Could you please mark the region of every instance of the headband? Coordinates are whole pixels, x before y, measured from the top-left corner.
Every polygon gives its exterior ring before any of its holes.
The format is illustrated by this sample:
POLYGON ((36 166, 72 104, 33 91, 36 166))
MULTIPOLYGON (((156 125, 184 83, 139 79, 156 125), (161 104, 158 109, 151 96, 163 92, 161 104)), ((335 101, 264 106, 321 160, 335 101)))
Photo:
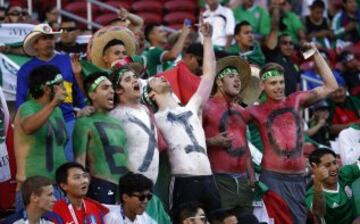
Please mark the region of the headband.
POLYGON ((107 77, 103 76, 101 76, 97 78, 90 86, 88 92, 94 92, 99 85, 102 81, 107 80, 107 77))
POLYGON ((223 78, 227 75, 234 74, 239 75, 238 70, 234 67, 227 67, 225 68, 221 71, 218 73, 217 78, 223 79, 221 78, 223 78))
POLYGON ((274 70, 270 70, 262 74, 264 75, 261 76, 261 80, 264 81, 272 77, 278 76, 282 76, 285 75, 281 72, 277 70, 273 69, 274 70))

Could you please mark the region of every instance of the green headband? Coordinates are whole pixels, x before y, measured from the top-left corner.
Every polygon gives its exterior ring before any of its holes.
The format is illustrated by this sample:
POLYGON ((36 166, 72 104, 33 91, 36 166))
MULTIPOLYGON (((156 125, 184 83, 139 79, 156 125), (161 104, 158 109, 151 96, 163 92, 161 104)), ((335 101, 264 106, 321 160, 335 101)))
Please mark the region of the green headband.
POLYGON ((150 98, 149 94, 151 90, 150 86, 148 84, 143 87, 141 99, 142 103, 147 105, 151 107, 151 108, 155 113, 158 109, 158 108, 155 102, 150 98))
POLYGON ((115 79, 116 81, 115 86, 117 86, 120 79, 126 72, 131 71, 127 68, 123 68, 119 70, 118 70, 115 75, 116 75, 116 79, 115 79))
POLYGON ((270 70, 264 73, 263 74, 261 78, 262 81, 264 81, 272 77, 278 76, 282 76, 284 75, 283 73, 279 71, 274 69, 275 70, 270 70))
POLYGON ((94 92, 99 85, 102 81, 107 80, 107 77, 103 76, 98 77, 92 84, 91 84, 88 92, 94 92))
POLYGON ((61 74, 57 74, 54 78, 55 79, 46 82, 38 87, 38 90, 42 90, 46 84, 46 86, 51 86, 58 83, 63 82, 64 80, 61 74))
POLYGON ((227 75, 234 74, 239 75, 239 74, 238 70, 234 67, 227 67, 225 68, 218 73, 217 78, 221 79, 225 77, 227 75))

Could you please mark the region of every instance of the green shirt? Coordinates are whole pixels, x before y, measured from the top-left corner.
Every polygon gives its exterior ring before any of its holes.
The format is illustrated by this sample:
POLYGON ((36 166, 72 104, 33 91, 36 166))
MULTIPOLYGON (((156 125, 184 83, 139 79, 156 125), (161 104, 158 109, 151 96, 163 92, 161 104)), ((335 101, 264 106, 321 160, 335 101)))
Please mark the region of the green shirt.
MULTIPOLYGON (((37 175, 44 176, 54 180, 56 169, 61 165, 66 162, 64 148, 67 141, 67 135, 65 123, 61 110, 58 107, 54 109, 46 123, 33 133, 28 135, 22 132, 20 132, 19 140, 20 144, 26 145, 28 152, 25 162, 25 173, 26 177, 37 175)), ((44 107, 32 98, 21 105, 19 109, 19 115, 21 120, 38 112, 44 107)))
POLYGON ((255 4, 250 8, 248 10, 241 6, 241 5, 234 9, 233 10, 234 15, 236 23, 239 23, 243 21, 248 21, 251 25, 253 29, 254 33, 260 34, 261 36, 265 36, 269 34, 271 26, 270 22, 271 20, 269 15, 265 9, 255 4))
POLYGON ((286 25, 286 29, 281 31, 289 34, 294 42, 295 44, 299 44, 299 39, 297 35, 297 31, 300 29, 304 29, 303 26, 303 25, 300 19, 295 13, 291 12, 286 12, 288 13, 285 13, 283 20, 284 25, 286 25))
POLYGON ((242 58, 248 61, 252 64, 255 64, 261 67, 265 64, 265 56, 262 51, 260 45, 257 41, 255 41, 253 47, 250 51, 245 52, 241 52, 241 51, 240 47, 236 44, 232 45, 228 50, 229 53, 233 55, 238 55, 242 58))
POLYGON ((76 121, 73 136, 75 158, 85 154, 86 156, 86 163, 91 175, 117 184, 121 176, 127 172, 127 157, 128 159, 126 144, 126 135, 122 127, 119 123, 119 121, 103 113, 98 112, 88 117, 81 117, 76 121))
POLYGON ((143 54, 144 62, 145 67, 147 68, 147 72, 149 76, 152 76, 158 73, 160 73, 171 68, 175 66, 175 64, 173 61, 169 61, 163 62, 162 59, 163 55, 167 52, 163 48, 155 47, 151 47, 147 49, 146 49, 143 54))
MULTIPOLYGON (((358 164, 344 166, 340 169, 339 176, 338 187, 337 191, 323 190, 325 196, 326 206, 326 212, 325 217, 326 224, 351 224, 355 216, 355 208, 352 195, 351 185, 356 179, 360 177, 360 170, 358 164)), ((311 210, 313 201, 313 186, 306 192, 306 201, 307 205, 311 210)))

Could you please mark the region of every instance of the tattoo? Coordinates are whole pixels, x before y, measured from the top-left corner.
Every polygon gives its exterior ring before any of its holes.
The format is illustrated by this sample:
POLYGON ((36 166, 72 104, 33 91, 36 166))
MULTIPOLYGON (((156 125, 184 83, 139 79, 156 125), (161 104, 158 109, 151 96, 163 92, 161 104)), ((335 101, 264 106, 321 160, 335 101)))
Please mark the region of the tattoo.
POLYGON ((194 145, 187 145, 185 148, 185 152, 188 153, 194 152, 198 152, 206 154, 205 151, 205 150, 198 142, 193 132, 193 127, 189 122, 189 118, 194 115, 193 114, 191 111, 186 111, 186 112, 176 115, 176 114, 169 112, 167 116, 167 120, 172 123, 178 123, 182 125, 184 127, 187 134, 193 144, 194 145))
MULTIPOLYGON (((302 137, 303 137, 301 125, 301 118, 297 112, 292 108, 283 108, 281 109, 272 111, 269 116, 267 123, 266 121, 267 134, 271 145, 271 149, 273 149, 276 154, 282 157, 293 158, 295 158, 301 156, 302 152, 302 143, 303 145, 302 137), (276 140, 280 136, 274 136, 273 128, 282 128, 280 127, 274 127, 273 123, 276 118, 281 119, 281 116, 286 113, 290 113, 292 116, 294 121, 295 121, 296 130, 295 143, 296 141, 295 147, 291 148, 281 148, 276 140)), ((284 130, 282 131, 286 131, 288 130, 284 130)), ((291 140, 290 138, 289 141, 291 140)))
MULTIPOLYGON (((228 122, 229 118, 237 116, 243 121, 244 121, 244 119, 241 114, 240 112, 233 110, 229 109, 229 110, 224 112, 221 117, 220 119, 219 132, 224 132, 228 130, 228 122)), ((227 149, 228 154, 233 157, 241 157, 245 153, 247 145, 244 145, 236 148, 235 149, 233 145, 227 149)))

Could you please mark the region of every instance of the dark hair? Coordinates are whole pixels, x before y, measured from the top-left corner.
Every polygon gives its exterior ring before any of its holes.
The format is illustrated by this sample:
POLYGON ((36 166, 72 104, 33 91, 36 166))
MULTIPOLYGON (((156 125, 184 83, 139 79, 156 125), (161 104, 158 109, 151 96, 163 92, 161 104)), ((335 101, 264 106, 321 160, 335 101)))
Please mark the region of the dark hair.
POLYGON ((310 5, 310 9, 319 8, 324 9, 325 7, 325 5, 323 1, 321 0, 317 0, 313 1, 314 2, 310 5))
POLYGON ((236 35, 240 33, 242 27, 245 26, 251 26, 251 24, 247 21, 245 20, 237 24, 236 25, 234 30, 234 34, 236 35))
POLYGON ((264 73, 271 70, 276 70, 280 72, 280 73, 284 73, 284 69, 280 64, 274 63, 268 63, 264 65, 260 71, 259 75, 260 79, 264 73))
POLYGON ((30 73, 28 78, 29 88, 29 92, 31 96, 35 99, 37 99, 43 96, 44 92, 42 86, 43 84, 44 86, 46 82, 53 80, 56 76, 57 74, 61 74, 60 70, 55 66, 51 65, 41 65, 39 66, 34 68, 30 73))
POLYGON ((74 162, 68 162, 63 164, 59 167, 58 167, 55 173, 55 177, 57 185, 61 186, 59 185, 62 183, 67 183, 68 174, 68 170, 73 169, 71 168, 76 168, 80 169, 85 172, 86 172, 85 168, 80 163, 74 162))
POLYGON ((209 216, 209 220, 211 224, 219 224, 223 223, 224 219, 230 216, 235 216, 235 214, 233 210, 229 209, 220 209, 213 211, 209 216))
POLYGON ((31 176, 26 179, 21 187, 21 191, 25 207, 26 206, 30 203, 30 201, 31 195, 34 194, 38 196, 40 196, 43 190, 42 187, 45 187, 53 184, 53 182, 49 179, 47 177, 41 176, 31 176))
POLYGON ((115 39, 113 39, 107 43, 104 47, 103 50, 102 55, 104 55, 105 51, 109 48, 116 45, 124 45, 124 44, 121 40, 115 39))
POLYGON ((60 25, 64 23, 74 23, 77 29, 78 28, 78 24, 77 21, 71 18, 67 17, 62 17, 62 21, 61 21, 60 25))
POLYGON ((203 205, 200 202, 196 201, 191 201, 189 202, 188 202, 180 204, 174 213, 173 218, 173 223, 176 224, 182 224, 183 221, 188 218, 191 217, 195 216, 199 209, 204 209, 203 205))
POLYGON ((88 93, 90 88, 90 87, 94 81, 98 78, 102 76, 108 77, 108 73, 106 72, 99 71, 97 72, 92 73, 85 78, 83 82, 83 86, 84 86, 85 93, 87 97, 91 104, 91 100, 88 93))
MULTIPOLYGON (((120 84, 121 81, 123 76, 119 77, 119 74, 117 74, 121 71, 125 72, 130 71, 136 74, 136 71, 129 66, 129 64, 125 64, 127 65, 124 65, 119 68, 114 69, 110 75, 111 81, 114 88, 114 89, 123 88, 120 84)), ((119 99, 115 91, 114 93, 114 101, 115 103, 119 103, 120 100, 119 99)))
POLYGON ((191 44, 190 44, 188 48, 185 50, 185 54, 192 54, 194 55, 202 58, 203 56, 203 45, 200 43, 193 43, 191 44))
POLYGON ((333 155, 336 159, 336 155, 335 152, 329 149, 325 148, 321 148, 314 150, 309 156, 309 160, 310 164, 315 163, 317 165, 321 163, 321 159, 324 155, 329 154, 333 155))
POLYGON ((155 29, 153 28, 160 26, 160 24, 156 23, 153 23, 149 24, 145 27, 144 32, 145 40, 149 42, 150 42, 149 37, 150 33, 155 29))
POLYGON ((154 184, 153 184, 152 180, 148 178, 141 174, 129 172, 120 178, 119 183, 119 190, 120 200, 123 204, 123 200, 122 198, 123 194, 131 195, 136 192, 142 192, 148 190, 152 192, 154 184))

